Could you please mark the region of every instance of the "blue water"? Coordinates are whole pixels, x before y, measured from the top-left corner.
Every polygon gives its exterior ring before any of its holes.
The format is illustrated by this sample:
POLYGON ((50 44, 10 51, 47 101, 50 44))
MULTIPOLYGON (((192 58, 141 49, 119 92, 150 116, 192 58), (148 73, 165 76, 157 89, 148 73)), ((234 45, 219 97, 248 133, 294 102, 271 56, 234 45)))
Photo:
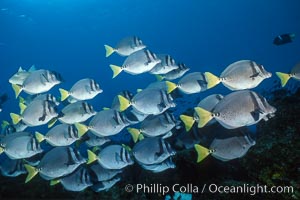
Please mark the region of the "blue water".
MULTIPOLYGON (((65 81, 59 86, 54 87, 50 92, 58 96, 58 87, 69 89, 78 80, 89 77, 97 80, 104 92, 91 101, 97 111, 110 106, 112 100, 117 93, 125 89, 135 92, 137 88, 144 88, 152 82, 156 81, 155 77, 149 74, 144 74, 133 76, 123 72, 113 80, 109 64, 121 65, 125 58, 115 54, 106 59, 103 44, 116 45, 119 40, 127 36, 136 35, 140 37, 150 50, 156 53, 168 53, 177 61, 182 62, 191 68, 190 72, 208 71, 218 75, 224 70, 226 66, 238 60, 249 59, 261 64, 269 71, 273 73, 273 77, 262 82, 260 86, 253 90, 259 91, 272 87, 274 80, 278 80, 275 75, 276 71, 288 72, 299 60, 300 44, 300 23, 299 0, 253 0, 249 1, 231 0, 162 0, 118 0, 112 1, 90 0, 0 0, 0 94, 7 93, 11 100, 5 103, 3 110, 0 114, 0 120, 10 120, 9 112, 19 112, 18 104, 8 80, 21 66, 26 70, 33 64, 39 69, 50 69, 61 73, 65 81), (273 38, 280 34, 289 32, 297 34, 294 42, 280 46, 273 45, 273 38)), ((191 95, 191 98, 203 98, 209 94, 214 93, 229 94, 229 90, 220 84, 216 87, 203 93, 191 95)))

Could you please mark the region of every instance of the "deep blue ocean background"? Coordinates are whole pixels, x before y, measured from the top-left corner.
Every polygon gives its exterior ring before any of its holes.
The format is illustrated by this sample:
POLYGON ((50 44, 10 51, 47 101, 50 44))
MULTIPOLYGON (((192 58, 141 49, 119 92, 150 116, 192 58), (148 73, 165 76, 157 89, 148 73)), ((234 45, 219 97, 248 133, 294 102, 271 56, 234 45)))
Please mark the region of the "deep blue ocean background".
MULTIPOLYGON (((31 65, 35 65, 37 69, 49 69, 59 72, 66 81, 50 90, 51 94, 59 95, 58 88, 70 89, 75 82, 83 78, 94 78, 100 85, 103 92, 90 101, 98 112, 104 107, 109 107, 116 94, 124 89, 135 93, 136 89, 145 87, 156 80, 154 76, 147 73, 133 76, 123 72, 113 80, 109 64, 121 65, 125 58, 115 54, 106 59, 104 44, 115 46, 119 40, 127 36, 135 35, 141 38, 146 47, 155 53, 166 53, 171 55, 176 61, 184 63, 191 68, 189 72, 203 72, 208 71, 218 75, 230 64, 238 60, 249 59, 263 65, 267 71, 272 72, 273 77, 265 80, 254 90, 260 92, 271 89, 278 78, 274 75, 276 71, 289 72, 294 65, 299 62, 300 42, 300 0, 225 0, 117 0, 113 1, 95 0, 0 0, 0 94, 7 93, 10 100, 3 105, 3 110, 0 114, 0 120, 10 120, 9 112, 19 113, 18 103, 8 80, 21 66, 25 69, 29 69, 31 65), (274 37, 284 33, 296 33, 294 42, 280 46, 274 46, 273 41, 274 37)), ((221 84, 216 87, 202 93, 184 96, 185 99, 201 99, 213 93, 229 94, 229 90, 221 84)), ((177 105, 178 113, 199 103, 191 100, 188 104, 177 105)), ((290 80, 287 87, 297 81, 290 80)), ((38 128, 47 131, 45 127, 38 128)))

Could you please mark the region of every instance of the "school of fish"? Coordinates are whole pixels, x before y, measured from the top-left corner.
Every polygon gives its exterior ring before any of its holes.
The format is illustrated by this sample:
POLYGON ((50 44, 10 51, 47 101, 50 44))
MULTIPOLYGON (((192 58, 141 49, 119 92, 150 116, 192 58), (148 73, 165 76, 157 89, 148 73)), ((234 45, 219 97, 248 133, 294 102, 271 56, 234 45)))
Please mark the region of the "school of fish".
MULTIPOLYGON (((176 146, 180 145, 184 149, 194 148, 198 155, 197 163, 201 161, 209 155, 222 161, 227 161, 244 156, 255 143, 251 135, 243 133, 233 134, 234 130, 256 124, 262 120, 266 121, 275 116, 276 110, 263 96, 251 90, 257 86, 266 79, 273 75, 260 64, 251 60, 239 60, 227 66, 219 77, 209 72, 189 72, 190 68, 167 54, 156 54, 146 48, 141 39, 136 36, 123 38, 115 47, 104 45, 107 57, 114 53, 126 58, 122 65, 110 64, 114 80, 122 72, 134 75, 146 73, 156 76, 158 81, 150 84, 144 89, 139 90, 134 94, 128 91, 121 91, 115 97, 110 108, 105 108, 97 113, 88 101, 103 92, 98 81, 85 77, 77 82, 70 88, 58 88, 61 95, 58 99, 49 92, 53 87, 62 83, 63 79, 59 73, 46 69, 37 69, 33 65, 28 71, 21 68, 9 80, 16 95, 19 99, 20 113, 10 113, 12 123, 2 121, 2 131, 0 139, 0 170, 3 176, 14 177, 27 173, 26 184, 38 174, 52 185, 61 183, 66 190, 73 191, 81 191, 89 187, 96 192, 107 190, 122 179, 121 175, 125 167, 136 164, 144 169, 157 173, 177 167, 171 158, 176 156, 175 143, 169 142, 168 138, 176 138, 176 146), (194 108, 194 113, 175 116, 172 112, 172 108, 176 107, 176 96, 174 90, 185 96, 210 90, 220 83, 233 92, 226 95, 222 94, 213 94, 201 100, 194 108), (218 122, 221 128, 219 132, 222 137, 215 137, 209 146, 202 145, 198 130, 205 126, 209 126, 218 122), (116 143, 111 141, 111 136, 127 132, 131 134, 133 145, 116 143), (26 131, 27 127, 36 127, 39 126, 48 126, 48 133, 26 131)), ((283 87, 291 77, 300 81, 300 64, 297 64, 290 73, 276 72, 281 81, 283 87)))

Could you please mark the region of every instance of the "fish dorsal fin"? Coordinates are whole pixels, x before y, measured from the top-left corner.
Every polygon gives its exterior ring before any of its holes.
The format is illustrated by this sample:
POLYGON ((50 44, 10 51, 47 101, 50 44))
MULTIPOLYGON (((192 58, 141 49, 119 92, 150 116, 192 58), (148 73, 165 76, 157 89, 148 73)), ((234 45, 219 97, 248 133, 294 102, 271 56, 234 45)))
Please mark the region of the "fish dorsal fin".
POLYGON ((21 66, 20 66, 18 70, 18 72, 24 72, 26 70, 23 70, 21 66))
POLYGON ((35 65, 33 65, 29 68, 28 72, 31 72, 36 71, 35 65))

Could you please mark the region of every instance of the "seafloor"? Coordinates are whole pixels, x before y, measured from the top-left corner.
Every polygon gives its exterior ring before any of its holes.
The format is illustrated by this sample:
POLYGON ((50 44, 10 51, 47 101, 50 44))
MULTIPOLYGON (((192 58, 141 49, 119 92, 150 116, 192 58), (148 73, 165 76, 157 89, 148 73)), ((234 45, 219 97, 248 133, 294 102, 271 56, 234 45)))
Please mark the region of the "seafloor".
POLYGON ((114 187, 107 191, 96 193, 89 189, 82 192, 71 192, 64 190, 62 185, 50 186, 48 182, 43 180, 38 176, 33 179, 30 183, 24 184, 25 174, 16 178, 0 177, 0 199, 97 199, 101 200, 110 199, 164 199, 164 195, 154 194, 144 194, 128 193, 123 189, 128 183, 135 184, 139 183, 152 184, 159 184, 171 186, 176 183, 183 185, 191 184, 199 186, 212 183, 219 185, 242 185, 244 184, 253 185, 257 184, 271 186, 293 186, 295 193, 267 194, 258 194, 254 195, 246 194, 212 194, 208 192, 201 194, 193 194, 193 199, 255 199, 273 200, 276 199, 300 199, 300 109, 300 88, 293 93, 286 89, 278 89, 268 94, 270 104, 277 108, 276 116, 267 122, 261 121, 257 127, 257 138, 256 145, 250 149, 248 153, 242 158, 226 162, 219 161, 210 156, 200 163, 196 163, 196 154, 193 149, 180 151, 174 158, 177 167, 164 172, 155 174, 141 169, 138 165, 134 165, 125 170, 121 182, 117 183, 114 187))

